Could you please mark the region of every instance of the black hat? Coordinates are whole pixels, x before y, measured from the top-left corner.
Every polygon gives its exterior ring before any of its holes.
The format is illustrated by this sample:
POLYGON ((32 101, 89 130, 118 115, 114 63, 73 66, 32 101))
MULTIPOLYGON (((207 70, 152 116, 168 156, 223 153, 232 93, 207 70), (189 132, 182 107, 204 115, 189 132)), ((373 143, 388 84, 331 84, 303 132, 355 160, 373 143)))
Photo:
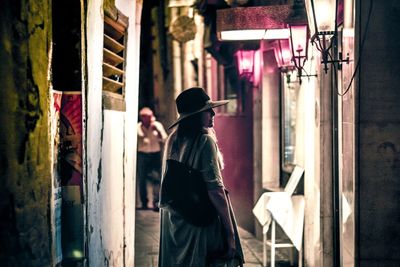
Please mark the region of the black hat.
POLYGON ((194 87, 188 89, 181 92, 176 99, 176 104, 179 115, 178 119, 168 128, 171 128, 177 124, 182 120, 190 116, 209 109, 223 105, 227 104, 229 102, 228 100, 212 101, 203 89, 199 87, 194 87))

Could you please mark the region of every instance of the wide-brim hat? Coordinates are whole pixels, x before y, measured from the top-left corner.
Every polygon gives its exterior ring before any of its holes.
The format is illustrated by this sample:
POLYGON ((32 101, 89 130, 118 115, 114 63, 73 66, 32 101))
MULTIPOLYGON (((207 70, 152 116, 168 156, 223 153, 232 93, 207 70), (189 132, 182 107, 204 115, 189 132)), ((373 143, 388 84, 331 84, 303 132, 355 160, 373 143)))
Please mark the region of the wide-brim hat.
POLYGON ((169 126, 169 129, 173 127, 183 120, 193 115, 209 109, 213 108, 227 104, 229 100, 212 101, 205 91, 199 87, 195 87, 187 89, 181 92, 176 99, 176 105, 179 116, 174 123, 169 126))

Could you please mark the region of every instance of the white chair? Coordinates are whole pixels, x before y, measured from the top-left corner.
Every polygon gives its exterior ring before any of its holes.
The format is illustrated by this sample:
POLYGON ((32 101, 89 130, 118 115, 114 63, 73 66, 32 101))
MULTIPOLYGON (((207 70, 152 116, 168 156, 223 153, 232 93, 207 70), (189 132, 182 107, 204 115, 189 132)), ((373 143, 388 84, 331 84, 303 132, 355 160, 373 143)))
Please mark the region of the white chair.
MULTIPOLYGON (((291 266, 295 265, 294 264, 293 250, 296 246, 291 242, 277 243, 276 236, 276 227, 277 229, 276 221, 272 213, 270 227, 271 237, 269 241, 267 235, 268 231, 263 234, 263 266, 267 267, 267 246, 269 246, 271 251, 271 267, 275 267, 275 259, 276 249, 289 248, 289 257, 291 266)), ((295 167, 284 190, 289 196, 292 200, 292 196, 303 174, 304 170, 301 166, 295 166, 295 167)), ((297 246, 298 254, 298 266, 302 267, 302 246, 297 246)), ((301 213, 301 223, 303 226, 304 214, 304 199, 302 196, 302 204, 298 207, 303 208, 303 213, 301 213)), ((273 197, 273 192, 268 194, 273 197)), ((302 227, 301 229, 301 236, 302 234, 302 227)))

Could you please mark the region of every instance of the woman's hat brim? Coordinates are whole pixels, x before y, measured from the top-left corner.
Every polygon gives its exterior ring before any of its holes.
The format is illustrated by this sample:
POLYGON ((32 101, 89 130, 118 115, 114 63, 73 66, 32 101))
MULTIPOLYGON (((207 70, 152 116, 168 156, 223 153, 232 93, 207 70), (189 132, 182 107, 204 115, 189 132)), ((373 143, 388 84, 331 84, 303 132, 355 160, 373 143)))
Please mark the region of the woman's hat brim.
POLYGON ((175 126, 181 121, 184 119, 189 117, 193 115, 204 111, 209 109, 224 105, 228 103, 230 101, 228 100, 221 100, 217 101, 208 101, 205 106, 198 110, 192 112, 186 113, 181 113, 175 122, 168 127, 168 129, 170 129, 175 126))

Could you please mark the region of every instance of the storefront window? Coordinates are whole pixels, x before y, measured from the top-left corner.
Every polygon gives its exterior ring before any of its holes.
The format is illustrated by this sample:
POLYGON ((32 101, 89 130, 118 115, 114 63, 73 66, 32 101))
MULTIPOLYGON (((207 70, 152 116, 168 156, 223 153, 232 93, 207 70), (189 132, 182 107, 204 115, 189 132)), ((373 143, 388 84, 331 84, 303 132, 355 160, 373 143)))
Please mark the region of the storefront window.
POLYGON ((293 167, 296 163, 296 138, 297 116, 298 94, 300 85, 296 78, 296 74, 292 73, 283 75, 282 84, 282 131, 281 129, 282 137, 282 158, 283 170, 287 172, 291 172, 293 167))

